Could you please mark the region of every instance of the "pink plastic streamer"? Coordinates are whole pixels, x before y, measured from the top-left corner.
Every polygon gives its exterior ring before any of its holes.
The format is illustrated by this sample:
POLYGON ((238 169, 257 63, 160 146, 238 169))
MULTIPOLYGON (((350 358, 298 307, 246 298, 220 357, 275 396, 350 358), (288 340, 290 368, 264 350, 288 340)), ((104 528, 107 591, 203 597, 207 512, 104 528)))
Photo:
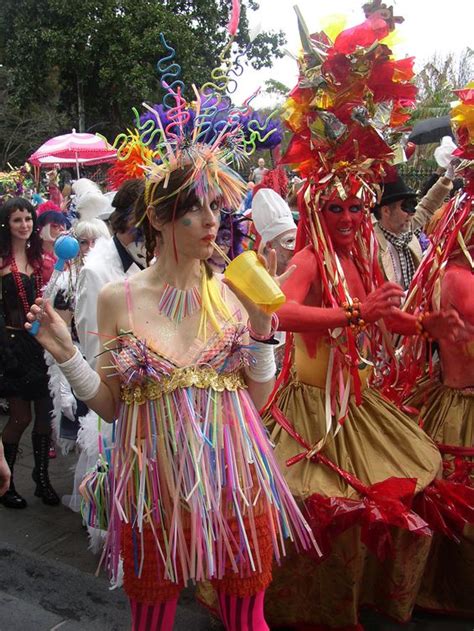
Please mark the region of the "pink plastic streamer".
POLYGON ((231 37, 235 36, 237 31, 240 18, 240 0, 232 0, 232 9, 230 19, 228 24, 227 29, 231 37))

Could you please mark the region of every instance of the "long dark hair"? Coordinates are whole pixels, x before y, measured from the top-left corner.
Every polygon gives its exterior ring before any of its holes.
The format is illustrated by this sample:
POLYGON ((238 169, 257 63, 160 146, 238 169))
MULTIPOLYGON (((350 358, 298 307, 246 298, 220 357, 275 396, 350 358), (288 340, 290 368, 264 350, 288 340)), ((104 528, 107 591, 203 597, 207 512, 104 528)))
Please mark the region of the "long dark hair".
POLYGON ((37 229, 37 217, 34 208, 30 202, 24 198, 20 197, 13 197, 4 202, 0 209, 0 256, 2 267, 6 267, 11 263, 12 257, 12 244, 9 220, 11 215, 17 210, 26 211, 30 214, 33 220, 33 230, 28 242, 26 251, 28 264, 35 269, 39 268, 42 264, 43 258, 42 242, 37 229))

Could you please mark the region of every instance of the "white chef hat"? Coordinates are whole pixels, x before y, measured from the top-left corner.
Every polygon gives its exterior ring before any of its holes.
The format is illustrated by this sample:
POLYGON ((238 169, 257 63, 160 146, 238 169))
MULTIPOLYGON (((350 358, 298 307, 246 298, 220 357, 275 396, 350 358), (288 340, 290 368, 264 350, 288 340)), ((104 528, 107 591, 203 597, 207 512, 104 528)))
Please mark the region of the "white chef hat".
POLYGON ((256 229, 261 237, 264 244, 268 243, 283 233, 297 227, 295 223, 290 209, 287 203, 273 189, 263 188, 257 191, 252 200, 252 218, 256 229))

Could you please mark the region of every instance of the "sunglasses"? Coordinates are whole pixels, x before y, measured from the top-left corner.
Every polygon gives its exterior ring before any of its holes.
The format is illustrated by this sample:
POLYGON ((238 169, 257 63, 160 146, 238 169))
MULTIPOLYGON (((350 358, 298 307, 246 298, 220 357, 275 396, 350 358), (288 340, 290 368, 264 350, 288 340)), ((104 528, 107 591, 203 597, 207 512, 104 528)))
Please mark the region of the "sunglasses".
POLYGON ((413 199, 403 199, 401 203, 401 208, 404 212, 411 213, 415 213, 416 209, 416 201, 413 199))

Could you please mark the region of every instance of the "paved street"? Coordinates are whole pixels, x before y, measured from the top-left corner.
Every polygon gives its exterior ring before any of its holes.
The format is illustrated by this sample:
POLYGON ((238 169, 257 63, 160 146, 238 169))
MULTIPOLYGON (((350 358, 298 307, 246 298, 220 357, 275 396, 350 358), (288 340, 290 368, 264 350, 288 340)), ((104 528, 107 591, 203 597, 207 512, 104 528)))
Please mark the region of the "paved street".
MULTIPOLYGON (((33 459, 28 430, 22 444, 23 452, 16 467, 15 480, 17 488, 28 501, 28 508, 22 511, 9 510, 0 505, 0 631, 113 631, 129 630, 129 613, 127 601, 121 589, 111 590, 104 574, 95 577, 98 560, 88 549, 88 541, 79 516, 64 506, 49 507, 33 496, 33 485, 31 474, 33 459)), ((366 631, 474 631, 474 621, 457 620, 416 614, 413 622, 406 625, 398 625, 373 614, 365 614, 363 620, 366 631)), ((186 590, 181 598, 174 631, 208 631, 222 629, 217 623, 212 623, 207 613, 194 602, 192 590, 186 590)), ((73 453, 65 457, 61 456, 51 462, 51 476, 56 490, 61 496, 70 493, 72 488, 73 469, 76 457, 73 453)), ((6 421, 5 417, 0 417, 0 429, 6 421)))
MULTIPOLYGON (((128 603, 121 589, 111 590, 105 573, 95 576, 99 558, 88 551, 88 539, 78 514, 63 506, 49 507, 33 495, 34 486, 31 477, 33 458, 28 429, 21 446, 23 452, 15 468, 15 484, 28 503, 28 507, 21 511, 9 510, 0 505, 0 631, 50 631, 58 629, 62 631, 124 631, 129 629, 129 612, 128 603)), ((182 596, 176 619, 175 631, 206 631, 220 628, 212 626, 208 613, 195 604, 191 590, 187 590, 182 596)), ((76 456, 72 453, 65 457, 61 456, 50 462, 50 475, 56 491, 62 496, 71 493, 76 456)), ((0 416, 0 429, 5 424, 6 418, 0 416)))

